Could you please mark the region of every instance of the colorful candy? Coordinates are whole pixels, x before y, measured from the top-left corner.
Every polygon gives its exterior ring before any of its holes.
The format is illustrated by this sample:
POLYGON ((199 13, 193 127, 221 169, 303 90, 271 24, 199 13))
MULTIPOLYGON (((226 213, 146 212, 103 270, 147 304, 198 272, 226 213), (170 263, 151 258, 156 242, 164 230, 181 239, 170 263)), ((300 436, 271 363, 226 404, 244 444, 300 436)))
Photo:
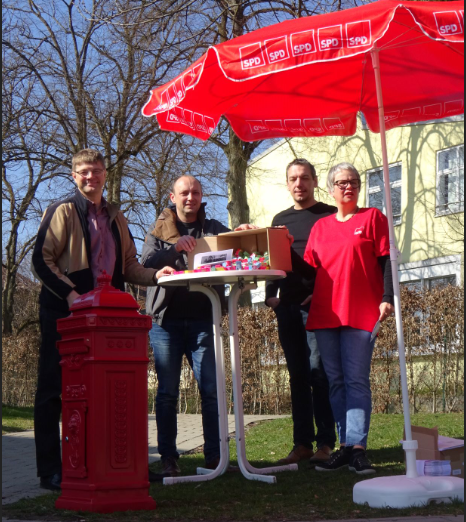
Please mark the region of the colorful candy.
POLYGON ((174 275, 180 275, 196 273, 223 272, 224 271, 238 271, 261 270, 270 270, 270 258, 268 253, 253 252, 251 255, 246 251, 239 250, 235 251, 235 258, 221 264, 211 265, 203 265, 194 270, 178 271, 174 272, 174 275))

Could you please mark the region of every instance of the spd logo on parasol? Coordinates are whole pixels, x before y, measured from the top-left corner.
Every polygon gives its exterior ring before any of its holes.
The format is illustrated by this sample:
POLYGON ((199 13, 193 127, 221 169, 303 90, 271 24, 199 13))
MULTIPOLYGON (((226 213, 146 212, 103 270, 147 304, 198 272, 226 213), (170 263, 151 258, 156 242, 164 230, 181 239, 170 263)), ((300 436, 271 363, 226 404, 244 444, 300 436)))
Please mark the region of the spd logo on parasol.
POLYGON ((266 62, 264 56, 261 43, 256 43, 244 47, 239 49, 241 60, 243 70, 253 69, 258 67, 265 66, 266 62))
POLYGON ((288 47, 288 36, 284 36, 265 41, 266 52, 268 60, 270 64, 276 63, 290 58, 288 47))
POLYGON ((291 34, 291 42, 292 52, 294 57, 305 55, 317 52, 317 48, 315 42, 315 30, 311 30, 302 32, 291 34))
POLYGON ((361 21, 359 22, 348 23, 346 26, 347 40, 347 44, 349 48, 362 47, 366 46, 370 46, 372 44, 371 21, 361 21))
POLYGON ((464 100, 460 99, 458 100, 454 100, 445 103, 445 115, 448 116, 454 114, 459 114, 463 112, 464 110, 464 100))
POLYGON ((444 36, 449 36, 461 34, 464 32, 461 22, 460 15, 455 11, 447 11, 441 12, 434 13, 439 33, 444 36))
POLYGON ((345 130, 345 126, 341 120, 340 118, 325 118, 324 121, 325 127, 326 127, 328 131, 341 131, 345 130))
POLYGON ((318 36, 319 46, 321 51, 328 51, 342 49, 343 47, 343 29, 341 25, 329 27, 318 29, 318 36))
POLYGON ((247 122, 249 125, 253 134, 268 132, 268 127, 264 125, 263 121, 261 120, 251 120, 247 122))
POLYGON ((305 119, 303 123, 306 130, 312 134, 317 133, 317 134, 321 134, 325 132, 325 130, 322 124, 322 120, 319 118, 314 118, 312 119, 305 119))

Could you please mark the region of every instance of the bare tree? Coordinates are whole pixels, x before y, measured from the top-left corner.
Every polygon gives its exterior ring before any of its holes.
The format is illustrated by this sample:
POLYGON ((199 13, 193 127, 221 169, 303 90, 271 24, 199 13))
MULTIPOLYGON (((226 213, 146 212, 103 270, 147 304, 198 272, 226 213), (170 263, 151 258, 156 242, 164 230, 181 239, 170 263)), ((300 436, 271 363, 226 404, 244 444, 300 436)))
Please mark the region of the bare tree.
MULTIPOLYGON (((13 333, 14 301, 17 285, 18 271, 33 247, 38 223, 42 212, 43 204, 51 200, 46 188, 46 183, 59 176, 61 163, 55 156, 53 127, 42 114, 47 108, 47 103, 43 99, 42 111, 36 110, 36 103, 40 100, 33 81, 17 59, 9 53, 4 53, 2 71, 4 80, 2 86, 2 138, 3 142, 2 163, 2 237, 5 247, 3 270, 3 291, 2 296, 3 318, 3 333, 8 335, 13 333)), ((59 194, 61 184, 54 182, 54 194, 59 194)))
MULTIPOLYGON (((39 219, 46 205, 72 191, 69 174, 72 155, 82 148, 91 147, 104 151, 108 172, 107 199, 127 210, 136 209, 139 200, 134 195, 140 193, 136 167, 141 165, 141 153, 145 151, 146 173, 151 175, 152 184, 147 186, 148 202, 158 201, 154 208, 160 208, 162 199, 153 196, 166 190, 166 168, 186 145, 175 135, 162 135, 155 121, 141 118, 140 110, 150 88, 155 84, 165 82, 172 70, 187 64, 192 58, 193 46, 182 44, 184 20, 180 14, 145 23, 154 9, 154 5, 116 14, 120 23, 108 24, 102 15, 114 12, 114 2, 107 0, 94 0, 88 3, 90 16, 84 16, 73 0, 20 0, 3 4, 3 109, 2 135, 4 144, 2 170, 3 232, 5 283, 3 294, 4 316, 3 331, 11 333, 16 275, 30 252, 34 242, 39 219), (47 186, 53 180, 53 189, 47 186)), ((161 0, 156 6, 170 9, 171 0, 161 0)), ((146 212, 145 223, 153 219, 152 212, 146 212)))

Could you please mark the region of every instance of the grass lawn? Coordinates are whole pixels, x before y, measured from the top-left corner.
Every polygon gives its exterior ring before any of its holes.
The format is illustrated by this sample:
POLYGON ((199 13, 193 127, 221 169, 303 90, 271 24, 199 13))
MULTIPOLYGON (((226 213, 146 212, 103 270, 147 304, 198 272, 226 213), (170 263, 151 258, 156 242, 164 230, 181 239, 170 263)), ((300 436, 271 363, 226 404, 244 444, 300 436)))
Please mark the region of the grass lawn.
MULTIPOLYGON (((152 485, 150 492, 157 502, 158 508, 155 512, 117 513, 111 515, 81 514, 54 510, 55 494, 26 500, 4 507, 4 515, 13 518, 38 518, 48 520, 76 520, 83 521, 112 520, 139 521, 143 520, 224 522, 229 521, 310 521, 355 518, 365 519, 370 518, 407 516, 464 515, 464 504, 440 505, 404 510, 376 510, 355 505, 352 501, 352 488, 361 478, 345 470, 334 474, 320 474, 310 469, 308 463, 302 463, 299 471, 277 474, 278 484, 272 485, 248 481, 239 474, 230 473, 212 482, 197 484, 184 484, 173 486, 152 485)), ((403 417, 399 415, 374 415, 370 440, 370 456, 377 468, 379 476, 404 474, 404 456, 399 444, 403 431, 403 417)), ((270 465, 289 452, 292 432, 291 419, 284 419, 259 424, 248 431, 247 438, 248 459, 258 467, 270 465)), ((464 414, 441 415, 414 415, 413 424, 429 427, 439 426, 441 434, 458 438, 464 438, 464 414)), ((181 457, 180 466, 184 474, 193 474, 198 466, 203 466, 203 454, 196 453, 181 457)), ((232 441, 231 450, 233 460, 236 455, 232 441)))
POLYGON ((33 408, 23 408, 9 407, 2 404, 2 435, 6 433, 19 432, 31 429, 33 429, 33 408))

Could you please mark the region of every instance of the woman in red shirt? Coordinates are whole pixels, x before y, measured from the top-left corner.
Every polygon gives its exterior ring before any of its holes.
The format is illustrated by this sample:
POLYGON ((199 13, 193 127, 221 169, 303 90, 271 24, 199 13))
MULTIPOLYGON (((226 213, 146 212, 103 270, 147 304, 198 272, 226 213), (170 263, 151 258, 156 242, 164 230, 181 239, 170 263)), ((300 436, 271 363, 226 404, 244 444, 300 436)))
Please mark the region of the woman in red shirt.
POLYGON ((341 163, 330 170, 328 178, 328 190, 335 200, 338 213, 318 221, 312 230, 305 254, 305 260, 317 269, 317 276, 307 325, 307 329, 315 332, 324 367, 330 383, 330 398, 339 433, 341 448, 335 452, 327 463, 315 468, 319 471, 332 471, 349 466, 350 470, 362 475, 372 474, 376 472, 367 457, 366 452, 372 406, 370 379, 371 362, 375 341, 371 335, 378 321, 383 321, 394 312, 388 221, 379 210, 372 208, 358 208, 358 202, 361 186, 360 174, 350 163, 341 163))

